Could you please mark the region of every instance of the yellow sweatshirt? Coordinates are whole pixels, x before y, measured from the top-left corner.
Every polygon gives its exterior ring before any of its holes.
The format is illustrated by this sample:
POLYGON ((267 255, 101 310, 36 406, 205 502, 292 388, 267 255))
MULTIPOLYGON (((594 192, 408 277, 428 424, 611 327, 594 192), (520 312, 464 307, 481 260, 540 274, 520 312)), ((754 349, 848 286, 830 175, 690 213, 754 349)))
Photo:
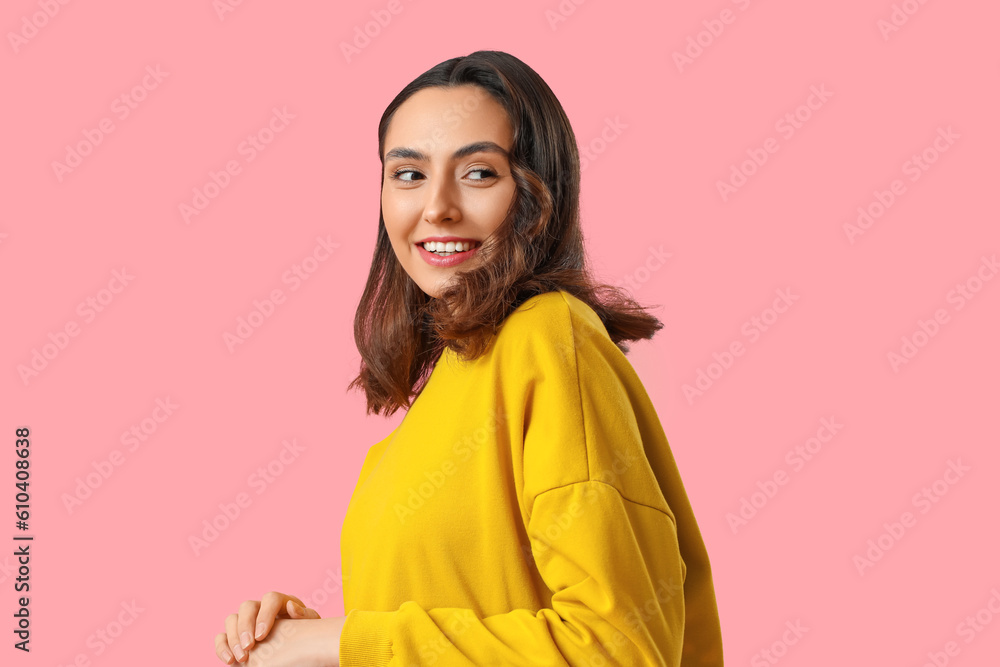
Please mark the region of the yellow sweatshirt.
POLYGON ((445 348, 425 385, 397 428, 368 450, 343 523, 341 549, 346 618, 339 646, 342 667, 497 665, 654 665, 714 667, 723 665, 721 633, 708 555, 666 438, 653 405, 631 364, 611 340, 594 310, 568 292, 556 291, 530 297, 504 320, 484 357, 469 362, 445 348))

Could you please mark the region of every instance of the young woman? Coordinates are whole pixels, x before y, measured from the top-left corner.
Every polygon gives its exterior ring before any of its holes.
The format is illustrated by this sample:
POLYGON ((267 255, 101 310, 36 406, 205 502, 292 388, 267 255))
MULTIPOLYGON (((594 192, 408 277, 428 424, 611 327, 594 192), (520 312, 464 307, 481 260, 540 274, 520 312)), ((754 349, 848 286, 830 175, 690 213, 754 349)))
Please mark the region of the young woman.
POLYGON ((293 596, 273 592, 243 604, 215 640, 222 661, 273 666, 627 665, 722 666, 720 626, 708 555, 656 410, 628 360, 625 342, 651 338, 663 325, 628 296, 591 278, 579 220, 579 161, 574 133, 557 98, 535 71, 503 51, 481 51, 436 65, 405 87, 386 109, 378 129, 382 169, 381 214, 372 265, 355 319, 355 336, 363 362, 351 386, 364 390, 369 414, 408 409, 400 425, 368 450, 342 528, 341 549, 346 617, 322 619, 293 596))

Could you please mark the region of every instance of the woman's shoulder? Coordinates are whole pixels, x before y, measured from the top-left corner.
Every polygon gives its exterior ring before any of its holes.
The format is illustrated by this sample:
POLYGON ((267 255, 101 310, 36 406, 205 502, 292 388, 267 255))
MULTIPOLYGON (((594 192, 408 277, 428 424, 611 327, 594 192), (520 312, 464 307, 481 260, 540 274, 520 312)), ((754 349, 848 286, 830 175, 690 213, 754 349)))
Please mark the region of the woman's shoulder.
POLYGON ((602 332, 607 336, 606 329, 597 314, 589 304, 565 290, 557 290, 534 295, 528 298, 509 314, 503 323, 502 328, 509 328, 522 333, 571 328, 581 330, 594 330, 602 332))
POLYGON ((607 345, 614 346, 600 318, 590 305, 563 289, 530 296, 506 317, 498 332, 497 344, 506 348, 514 348, 522 352, 550 348, 579 352, 583 349, 603 348, 607 345))

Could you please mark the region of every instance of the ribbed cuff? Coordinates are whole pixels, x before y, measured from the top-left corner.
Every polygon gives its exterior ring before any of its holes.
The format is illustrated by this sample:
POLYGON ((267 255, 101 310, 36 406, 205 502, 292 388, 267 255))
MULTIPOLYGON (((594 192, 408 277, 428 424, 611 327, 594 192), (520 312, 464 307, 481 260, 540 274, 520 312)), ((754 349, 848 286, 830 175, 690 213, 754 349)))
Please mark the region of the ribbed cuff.
POLYGON ((391 644, 391 626, 397 612, 376 612, 354 609, 348 613, 342 629, 339 650, 340 667, 387 667, 393 655, 391 644))

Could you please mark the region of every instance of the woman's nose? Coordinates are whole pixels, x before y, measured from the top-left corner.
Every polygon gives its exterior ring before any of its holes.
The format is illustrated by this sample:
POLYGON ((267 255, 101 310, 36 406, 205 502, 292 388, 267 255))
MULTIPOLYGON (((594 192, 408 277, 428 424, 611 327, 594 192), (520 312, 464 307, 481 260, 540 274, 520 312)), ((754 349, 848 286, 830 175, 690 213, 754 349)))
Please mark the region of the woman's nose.
POLYGON ((451 184, 439 179, 437 183, 429 183, 425 191, 427 199, 424 204, 424 218, 430 222, 454 221, 460 218, 460 214, 451 184))

